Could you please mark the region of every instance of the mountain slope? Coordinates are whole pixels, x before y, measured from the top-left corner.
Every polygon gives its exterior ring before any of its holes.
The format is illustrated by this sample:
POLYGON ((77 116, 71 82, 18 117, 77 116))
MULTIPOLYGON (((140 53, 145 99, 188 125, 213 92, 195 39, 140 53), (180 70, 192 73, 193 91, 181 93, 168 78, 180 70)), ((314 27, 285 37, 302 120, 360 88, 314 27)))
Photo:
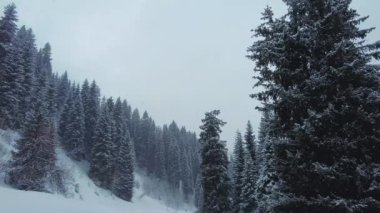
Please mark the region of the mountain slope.
POLYGON ((136 213, 146 213, 153 212, 157 213, 174 212, 186 212, 183 210, 178 210, 168 207, 161 201, 146 196, 142 186, 147 178, 143 176, 136 174, 136 185, 132 202, 127 202, 116 197, 110 191, 97 187, 87 175, 88 169, 88 162, 76 162, 67 157, 63 150, 59 148, 56 150, 57 154, 57 165, 65 174, 64 184, 66 188, 66 195, 26 191, 16 190, 4 184, 4 178, 7 168, 6 166, 11 157, 11 151, 14 150, 13 146, 16 139, 21 138, 17 132, 0 130, 0 198, 1 202, 0 207, 0 212, 23 213, 23 212, 36 213, 121 213, 129 212, 136 213))

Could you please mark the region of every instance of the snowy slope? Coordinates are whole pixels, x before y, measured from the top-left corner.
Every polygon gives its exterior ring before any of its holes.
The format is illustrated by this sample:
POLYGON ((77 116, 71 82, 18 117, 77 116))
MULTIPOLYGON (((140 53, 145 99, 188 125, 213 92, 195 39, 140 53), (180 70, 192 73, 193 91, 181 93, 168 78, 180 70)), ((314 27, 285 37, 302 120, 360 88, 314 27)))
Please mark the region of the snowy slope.
MULTIPOLYGON (((6 163, 10 158, 14 143, 20 136, 16 133, 11 131, 6 131, 0 130, 0 213, 22 213, 26 212, 31 213, 123 213, 128 212, 135 213, 147 213, 186 212, 183 210, 176 210, 168 207, 161 201, 146 196, 141 187, 135 187, 134 196, 131 203, 124 201, 116 197, 107 190, 102 189, 96 186, 87 176, 88 165, 84 162, 76 162, 67 157, 61 149, 57 149, 58 166, 67 173, 67 177, 65 183, 67 190, 66 196, 58 194, 50 194, 46 193, 15 190, 4 184, 4 174, 6 170, 6 163)), ((142 186, 142 181, 146 178, 136 175, 137 186, 142 186)))
POLYGON ((174 212, 181 212, 169 208, 155 200, 145 197, 141 199, 135 198, 132 203, 126 202, 116 198, 99 196, 99 200, 93 199, 86 200, 72 199, 68 199, 58 195, 36 192, 28 192, 11 189, 0 185, 0 198, 1 202, 0 207, 0 212, 5 213, 22 213, 26 212, 31 213, 123 213, 127 212, 136 213, 148 213, 153 212, 157 213, 174 212))

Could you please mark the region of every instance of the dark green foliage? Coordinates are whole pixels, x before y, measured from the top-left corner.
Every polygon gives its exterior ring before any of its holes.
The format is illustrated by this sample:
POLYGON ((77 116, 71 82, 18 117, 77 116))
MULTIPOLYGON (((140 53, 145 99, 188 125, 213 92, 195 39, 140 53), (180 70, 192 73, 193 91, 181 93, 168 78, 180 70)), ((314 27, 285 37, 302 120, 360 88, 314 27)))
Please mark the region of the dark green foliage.
POLYGON ((14 46, 20 49, 21 63, 23 70, 23 77, 20 83, 22 88, 19 95, 20 99, 19 106, 20 126, 24 127, 30 117, 33 113, 33 100, 35 79, 34 72, 36 68, 36 58, 37 50, 35 44, 35 38, 33 33, 31 29, 27 29, 23 25, 17 33, 14 43, 14 46))
POLYGON ((24 137, 17 142, 17 151, 12 153, 13 157, 11 168, 8 175, 8 183, 16 188, 24 190, 42 191, 46 191, 45 186, 45 182, 49 172, 54 170, 56 158, 55 150, 54 131, 53 126, 42 112, 40 112, 35 116, 35 120, 30 123, 23 136, 24 137))
POLYGON ((59 129, 59 133, 62 145, 65 150, 70 157, 76 160, 80 160, 84 159, 84 155, 85 153, 83 140, 84 138, 84 117, 82 101, 81 99, 79 85, 75 86, 77 87, 73 87, 68 99, 64 107, 61 117, 59 129))
POLYGON ((264 14, 264 23, 256 29, 255 34, 259 39, 248 49, 251 53, 250 58, 255 61, 258 81, 256 85, 265 88, 252 96, 264 102, 264 108, 269 109, 274 113, 271 130, 274 137, 269 138, 264 147, 265 152, 270 156, 267 163, 274 172, 270 180, 274 182, 271 191, 273 199, 268 199, 264 206, 271 211, 289 212, 375 212, 380 210, 379 187, 374 187, 377 183, 376 174, 379 169, 380 151, 380 103, 378 99, 380 91, 380 81, 377 66, 368 65, 373 59, 378 60, 380 43, 365 44, 365 38, 373 29, 359 29, 360 24, 369 17, 359 17, 356 11, 350 8, 351 0, 296 0, 285 0, 289 12, 281 19, 274 19, 271 10, 267 9, 264 14), (273 191, 283 194, 278 199, 273 191))
POLYGON ((0 108, 1 106, 0 115, 0 128, 6 129, 9 128, 19 128, 17 119, 18 115, 20 85, 22 78, 23 67, 21 65, 21 57, 19 49, 14 47, 12 43, 16 34, 17 28, 16 24, 17 18, 16 12, 14 3, 5 7, 4 12, 4 16, 0 20, 0 92, 0 108))
POLYGON ((245 159, 245 155, 242 136, 240 132, 236 133, 235 145, 233 155, 233 206, 233 212, 237 213, 242 212, 243 208, 243 201, 242 192, 244 184, 243 179, 244 179, 245 159))
POLYGON ((245 144, 246 148, 252 159, 255 159, 256 150, 255 137, 253 133, 252 125, 251 125, 250 121, 248 121, 246 129, 246 133, 244 135, 245 144))
POLYGON ((70 91, 71 87, 70 82, 68 78, 67 72, 64 72, 57 80, 57 89, 56 100, 55 100, 57 108, 57 114, 59 118, 63 110, 65 104, 69 96, 70 91))
POLYGON ((119 97, 115 103, 114 110, 115 132, 114 141, 115 145, 115 149, 113 152, 113 160, 114 158, 113 167, 113 177, 112 190, 116 195, 125 200, 130 201, 132 197, 133 191, 134 181, 133 168, 134 164, 132 156, 132 151, 131 140, 127 126, 127 117, 125 116, 126 112, 119 97))
POLYGON ((95 81, 92 82, 90 86, 86 79, 82 86, 81 94, 83 106, 84 114, 85 131, 84 134, 84 149, 86 158, 90 161, 91 157, 91 152, 93 144, 94 135, 95 135, 96 124, 99 116, 100 98, 100 92, 98 86, 97 86, 95 81))
POLYGON ((93 146, 91 156, 91 162, 89 175, 96 184, 101 187, 106 188, 110 188, 112 182, 113 168, 113 162, 112 155, 113 147, 112 136, 113 132, 112 123, 113 123, 111 113, 109 109, 107 104, 103 103, 101 109, 99 120, 98 120, 95 133, 93 146))
POLYGON ((11 5, 7 5, 4 9, 4 15, 1 17, 0 22, 0 59, 1 63, 2 61, 7 54, 9 46, 11 43, 16 33, 17 29, 16 21, 18 20, 17 17, 16 8, 15 4, 9 4, 11 5))
POLYGON ((200 143, 202 144, 201 155, 202 160, 201 167, 202 178, 203 198, 203 202, 202 212, 213 213, 229 212, 231 209, 229 196, 230 188, 228 174, 228 166, 227 151, 225 147, 225 142, 220 141, 221 126, 226 123, 216 117, 221 113, 217 110, 205 113, 205 117, 202 121, 203 125, 199 127, 202 131, 200 134, 200 143))
POLYGON ((258 172, 257 167, 256 159, 253 160, 248 152, 245 152, 244 155, 245 162, 244 169, 244 173, 242 181, 243 183, 241 193, 241 206, 242 212, 253 212, 257 206, 256 193, 256 188, 258 172))

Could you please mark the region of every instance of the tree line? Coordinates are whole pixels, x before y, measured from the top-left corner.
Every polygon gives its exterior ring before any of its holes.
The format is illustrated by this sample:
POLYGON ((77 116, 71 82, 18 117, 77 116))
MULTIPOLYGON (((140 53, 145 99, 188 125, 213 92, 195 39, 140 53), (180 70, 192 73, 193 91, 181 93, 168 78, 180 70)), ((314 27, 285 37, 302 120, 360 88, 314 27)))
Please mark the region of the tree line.
POLYGON ((158 126, 146 111, 141 117, 138 109, 133 109, 126 100, 101 97, 100 90, 95 81, 90 82, 86 80, 80 84, 69 80, 67 72, 60 75, 54 72, 51 63, 51 48, 49 42, 41 49, 36 48, 34 32, 25 26, 18 28, 16 8, 13 3, 4 8, 4 13, 0 20, 0 128, 20 131, 22 137, 16 144, 17 149, 13 154, 7 177, 7 183, 19 189, 41 191, 49 191, 46 187, 47 182, 63 182, 63 173, 56 168, 57 157, 55 151, 59 147, 63 149, 70 158, 77 161, 88 161, 90 165, 89 176, 95 184, 111 191, 124 200, 131 201, 134 183, 134 173, 137 169, 146 171, 148 175, 168 183, 174 191, 182 191, 187 201, 192 201, 195 189, 195 184, 199 171, 200 160, 198 152, 199 146, 195 134, 177 126, 174 120, 170 125, 158 126))

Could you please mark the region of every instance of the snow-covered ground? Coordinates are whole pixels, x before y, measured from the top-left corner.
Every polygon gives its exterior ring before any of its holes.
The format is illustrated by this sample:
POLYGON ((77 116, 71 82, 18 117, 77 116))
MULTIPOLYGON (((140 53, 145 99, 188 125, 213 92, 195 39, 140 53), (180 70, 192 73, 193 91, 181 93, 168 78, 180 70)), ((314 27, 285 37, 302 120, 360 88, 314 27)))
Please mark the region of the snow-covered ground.
POLYGON ((116 198, 99 195, 99 199, 80 200, 78 199, 69 199, 58 195, 36 192, 28 192, 11 189, 0 185, 0 198, 1 202, 0 207, 0 212, 9 213, 26 213, 24 212, 33 213, 123 213, 127 212, 136 213, 149 213, 153 212, 157 213, 174 212, 181 212, 183 211, 178 211, 168 208, 159 202, 148 197, 144 197, 140 200, 137 195, 132 203, 126 202, 116 198))
POLYGON ((146 196, 141 186, 144 178, 136 174, 136 187, 134 191, 134 196, 131 203, 124 201, 116 197, 109 192, 96 186, 87 176, 88 164, 75 162, 66 156, 62 150, 57 149, 58 166, 68 174, 65 184, 68 192, 66 196, 58 194, 52 194, 36 192, 16 190, 4 184, 5 163, 10 159, 13 148, 14 142, 20 136, 16 133, 11 131, 6 131, 0 130, 0 213, 22 213, 26 212, 31 213, 123 213, 127 212, 134 213, 156 213, 177 212, 175 213, 187 212, 184 210, 177 210, 166 206, 162 201, 156 200, 150 197, 146 196))

